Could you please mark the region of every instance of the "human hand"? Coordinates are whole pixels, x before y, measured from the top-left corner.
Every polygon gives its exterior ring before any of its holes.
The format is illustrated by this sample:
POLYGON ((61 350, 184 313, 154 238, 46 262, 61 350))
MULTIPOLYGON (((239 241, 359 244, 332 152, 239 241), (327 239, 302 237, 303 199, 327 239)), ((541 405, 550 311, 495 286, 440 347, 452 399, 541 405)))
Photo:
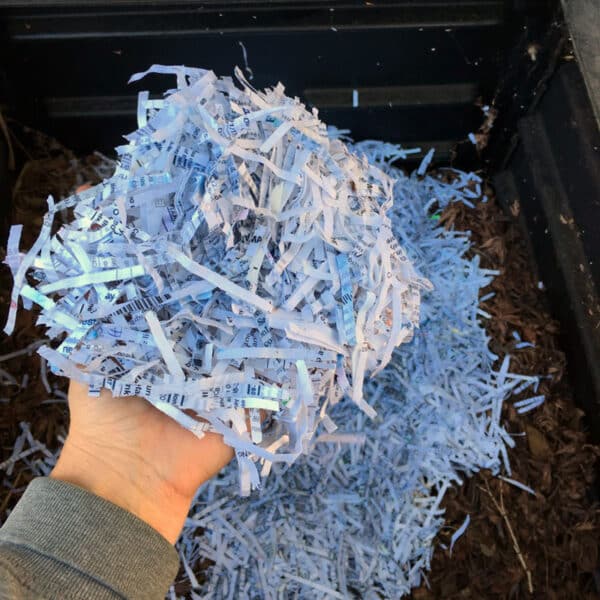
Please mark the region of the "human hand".
POLYGON ((141 397, 114 398, 108 390, 103 389, 99 397, 88 397, 87 386, 72 380, 69 389, 70 427, 64 447, 51 476, 77 485, 131 512, 149 524, 173 544, 178 538, 194 495, 198 487, 221 470, 233 458, 233 450, 224 443, 221 435, 207 432, 201 440, 141 397))

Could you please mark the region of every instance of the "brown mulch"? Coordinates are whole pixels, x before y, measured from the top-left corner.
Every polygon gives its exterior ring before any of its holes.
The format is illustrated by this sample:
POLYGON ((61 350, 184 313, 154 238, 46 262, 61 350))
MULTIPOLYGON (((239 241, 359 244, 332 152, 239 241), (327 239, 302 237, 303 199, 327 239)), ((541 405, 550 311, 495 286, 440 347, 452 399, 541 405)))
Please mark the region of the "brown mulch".
MULTIPOLYGON (((440 533, 439 541, 449 546, 450 537, 468 513, 472 519, 468 529, 455 545, 452 556, 440 547, 436 550, 427 585, 413 591, 414 600, 445 599, 547 598, 551 600, 600 598, 600 573, 599 564, 600 512, 594 476, 600 450, 587 439, 583 412, 575 407, 566 376, 566 361, 558 342, 559 326, 550 315, 518 221, 500 209, 488 189, 489 202, 470 209, 460 204, 448 207, 441 218, 445 226, 472 231, 473 251, 481 255, 482 265, 502 272, 484 292, 495 291, 497 295, 482 306, 494 317, 486 322, 494 351, 501 357, 510 352, 512 372, 545 376, 538 392, 547 395, 543 407, 522 416, 508 402, 502 418, 509 433, 527 432, 527 437, 515 437, 517 447, 509 452, 514 478, 537 491, 534 497, 482 472, 446 495, 447 524, 440 533), (536 347, 516 350, 512 331, 516 331, 536 347), (528 571, 534 593, 528 593, 528 571)), ((80 159, 54 141, 30 130, 13 127, 15 146, 25 167, 15 179, 12 221, 25 223, 23 247, 29 247, 41 223, 47 193, 62 198, 83 183, 101 180, 97 167, 102 159, 97 154, 80 159)), ((68 419, 65 403, 41 404, 49 397, 40 379, 39 357, 34 353, 0 363, 18 382, 1 388, 0 417, 0 462, 10 455, 21 421, 31 422, 33 435, 51 447, 56 447, 56 434, 65 429, 68 419)), ((35 326, 35 313, 21 310, 14 336, 1 335, 2 355, 19 349, 43 337, 43 330, 35 326)), ((0 474, 0 522, 7 508, 12 507, 31 477, 23 471, 10 480, 17 488, 9 495, 4 474, 0 474)), ((0 321, 3 325, 11 290, 10 272, 3 265, 0 271, 0 321)), ((50 385, 64 391, 66 382, 49 374, 50 385)))
POLYGON ((500 356, 511 354, 511 372, 544 376, 539 391, 547 396, 541 408, 520 416, 510 402, 505 405, 503 421, 509 433, 526 432, 527 437, 516 437, 517 446, 509 453, 514 478, 537 491, 533 496, 485 473, 479 474, 448 494, 443 504, 447 511, 447 525, 439 536, 446 544, 467 513, 471 516, 470 526, 456 544, 451 558, 448 551, 436 550, 429 579, 431 590, 424 586, 412 593, 415 600, 479 598, 540 598, 552 600, 600 598, 600 506, 598 502, 597 468, 600 447, 591 445, 585 432, 584 413, 575 406, 566 375, 566 360, 558 342, 559 324, 552 319, 516 214, 505 214, 493 199, 472 209, 459 204, 448 207, 442 217, 445 226, 472 232, 473 252, 480 254, 482 267, 497 269, 502 272, 482 294, 493 291, 497 294, 482 306, 493 318, 484 322, 492 339, 491 349, 500 356), (515 350, 516 341, 511 333, 516 330, 524 340, 535 344, 534 348, 515 350), (533 593, 529 593, 527 569, 530 574, 533 593))

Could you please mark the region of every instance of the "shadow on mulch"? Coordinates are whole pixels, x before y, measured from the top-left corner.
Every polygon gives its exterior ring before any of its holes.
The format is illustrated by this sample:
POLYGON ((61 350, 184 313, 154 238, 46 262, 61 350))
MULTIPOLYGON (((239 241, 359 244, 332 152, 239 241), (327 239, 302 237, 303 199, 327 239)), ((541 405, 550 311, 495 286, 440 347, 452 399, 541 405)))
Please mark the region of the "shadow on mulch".
MULTIPOLYGON (((430 585, 412 591, 414 600, 459 599, 542 598, 552 600, 600 598, 600 575, 599 562, 600 516, 595 475, 600 448, 587 442, 583 412, 575 406, 566 377, 565 357, 558 344, 559 324, 550 316, 523 234, 515 218, 504 214, 487 191, 491 200, 472 209, 458 203, 445 209, 441 221, 446 227, 472 231, 473 251, 481 256, 482 266, 502 271, 483 294, 493 291, 497 294, 482 306, 493 317, 485 322, 492 341, 492 350, 501 357, 511 354, 511 372, 544 376, 538 392, 546 395, 546 402, 533 412, 520 416, 509 402, 504 408, 503 419, 508 432, 515 435, 516 447, 509 452, 514 478, 536 490, 535 497, 483 472, 466 481, 465 485, 449 492, 444 501, 448 523, 439 534, 439 542, 448 545, 452 534, 469 513, 472 520, 465 534, 455 544, 452 555, 438 546, 428 578, 430 585), (513 331, 536 346, 517 350, 513 331)), ((14 142, 22 150, 24 166, 14 185, 12 221, 25 224, 22 247, 29 248, 40 226, 48 193, 61 199, 83 183, 101 181, 104 157, 93 155, 80 159, 51 139, 30 130, 14 126, 14 142)), ((0 462, 10 455, 21 421, 31 422, 33 436, 51 447, 57 447, 56 435, 69 424, 65 402, 44 403, 53 395, 48 393, 40 376, 40 358, 33 352, 0 363, 3 384, 0 401, 0 462), (2 371, 15 378, 9 384, 2 371)), ((2 355, 24 348, 45 336, 42 328, 35 327, 36 313, 20 310, 14 336, 2 336, 2 355)), ((11 477, 12 492, 4 474, 0 494, 0 516, 16 502, 32 476, 22 470, 11 477)), ((12 284, 8 267, 0 270, 0 321, 4 323, 12 284)), ((50 388, 66 391, 66 381, 48 374, 50 388)))

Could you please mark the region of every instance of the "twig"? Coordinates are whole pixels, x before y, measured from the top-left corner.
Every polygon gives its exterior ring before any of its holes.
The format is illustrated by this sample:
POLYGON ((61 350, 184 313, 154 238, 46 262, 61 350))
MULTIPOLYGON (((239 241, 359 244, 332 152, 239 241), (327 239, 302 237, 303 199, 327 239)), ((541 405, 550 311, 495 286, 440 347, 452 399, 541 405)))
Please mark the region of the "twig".
POLYGON ((5 511, 11 497, 18 485, 23 474, 23 471, 19 471, 17 474, 12 488, 8 490, 7 494, 4 498, 0 507, 0 519, 5 511))
POLYGON ((13 187, 12 196, 13 204, 17 196, 17 194, 21 187, 24 176, 31 161, 24 164, 19 173, 16 181, 13 187))
POLYGON ((14 171, 15 167, 15 156, 10 134, 4 118, 0 110, 0 129, 4 135, 6 141, 8 153, 8 166, 9 170, 14 171))
POLYGON ((26 354, 30 354, 36 349, 48 341, 46 338, 39 340, 37 340, 31 343, 26 347, 7 354, 1 355, 0 358, 0 362, 7 361, 26 354))
POLYGON ((494 497, 490 489, 487 480, 485 483, 485 490, 479 486, 484 491, 489 495, 495 507, 501 515, 505 523, 513 544, 513 548, 521 565, 527 576, 528 590, 530 594, 533 594, 533 590, 532 575, 529 569, 522 553, 513 529, 507 515, 504 505, 502 490, 500 493, 500 502, 494 497))

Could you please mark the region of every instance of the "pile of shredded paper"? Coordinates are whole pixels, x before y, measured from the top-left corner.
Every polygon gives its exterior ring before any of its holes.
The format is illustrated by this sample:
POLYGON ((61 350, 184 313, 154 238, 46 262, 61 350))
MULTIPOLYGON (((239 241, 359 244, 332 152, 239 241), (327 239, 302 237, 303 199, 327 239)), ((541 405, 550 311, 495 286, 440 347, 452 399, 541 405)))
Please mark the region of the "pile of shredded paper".
POLYGON ((330 139, 324 124, 297 99, 286 97, 282 84, 258 93, 237 70, 238 88, 231 78, 217 78, 211 70, 155 66, 131 80, 153 72, 176 74, 178 87, 156 101, 140 93, 137 130, 125 137, 129 144, 118 147, 119 162, 113 176, 97 186, 55 204, 52 198, 38 239, 26 255, 19 254, 20 227, 12 228, 6 257, 15 277, 7 333, 12 332, 19 297, 43 307, 39 322, 47 325, 51 339, 63 339, 56 350, 44 345, 39 351, 55 371, 89 384, 92 395, 107 387, 117 396, 142 396, 199 436, 208 430, 218 432, 236 450, 242 496, 259 487, 275 462, 291 463, 306 451, 320 422, 331 434, 337 427, 326 411, 345 397, 372 418, 377 414, 362 398, 365 374, 375 374, 388 364, 395 347, 411 338, 419 322, 420 290, 431 285, 418 275, 394 237, 387 212, 392 203, 393 180, 366 159, 350 152, 341 139, 330 139), (52 235, 55 215, 72 207, 74 216, 52 235), (198 422, 183 412, 190 409, 206 421, 198 422), (28 285, 27 272, 37 285, 28 285))
MULTIPOLYGON (((508 356, 496 372, 481 319, 488 317, 479 307, 480 292, 495 274, 466 256, 470 246, 468 234, 439 227, 439 213, 451 202, 475 203, 482 195, 478 176, 452 171, 433 177, 425 173, 433 152, 410 177, 391 165, 411 151, 377 141, 344 145, 339 132, 328 130, 298 102, 284 96, 282 85, 259 94, 237 73, 242 89, 208 71, 178 67, 152 67, 153 71, 176 73, 179 86, 161 101, 140 94, 139 130, 126 137, 115 174, 103 184, 51 206, 41 235, 29 254, 18 254, 19 228, 11 233, 7 259, 15 278, 11 320, 19 297, 42 305, 41 321, 49 326, 51 339, 67 333, 57 350, 41 347, 39 351, 57 371, 89 382, 93 392, 104 385, 120 395, 142 395, 199 435, 210 426, 235 448, 238 461, 199 490, 178 547, 194 598, 399 598, 421 583, 444 519, 440 504, 448 488, 481 468, 510 473, 506 447, 515 444, 499 422, 503 402, 512 394, 537 385, 537 378, 510 374, 508 356), (71 207, 76 217, 51 236, 52 215, 71 207), (191 407, 207 421, 200 425, 179 410, 191 407), (39 285, 30 288, 24 277, 29 268, 39 285)), ((46 474, 54 458, 25 428, 6 467, 23 458, 35 473, 46 474), (26 457, 40 449, 45 455, 34 462, 26 457)), ((536 407, 544 398, 537 396, 517 404, 521 413, 536 407)), ((453 544, 467 527, 469 516, 452 538, 453 544)))

